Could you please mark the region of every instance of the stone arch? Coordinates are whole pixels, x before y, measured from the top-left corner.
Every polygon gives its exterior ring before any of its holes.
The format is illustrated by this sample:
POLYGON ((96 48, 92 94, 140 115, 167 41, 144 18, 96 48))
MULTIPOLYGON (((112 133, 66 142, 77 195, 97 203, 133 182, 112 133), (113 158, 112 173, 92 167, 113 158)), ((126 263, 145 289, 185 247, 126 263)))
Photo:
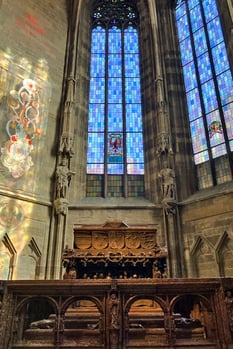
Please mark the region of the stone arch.
POLYGON ((18 273, 17 278, 20 279, 34 280, 39 278, 40 267, 41 259, 41 252, 34 238, 32 237, 28 244, 26 244, 18 257, 18 273), (27 266, 25 269, 25 265, 27 266), (25 273, 26 270, 26 275, 25 273))
POLYGON ((233 251, 232 253, 233 245, 229 235, 227 231, 224 231, 219 238, 215 246, 215 250, 217 265, 218 263, 219 273, 220 277, 224 277, 231 276, 232 274, 232 269, 231 265, 233 264, 233 251))
POLYGON ((13 271, 16 255, 16 250, 12 242, 7 233, 6 233, 3 238, 2 242, 0 244, 0 279, 4 280, 8 279, 12 279, 13 271))
POLYGON ((193 268, 192 273, 194 277, 215 277, 219 276, 218 269, 218 267, 215 254, 215 247, 206 238, 199 236, 197 236, 190 250, 191 263, 192 267, 193 268), (213 265, 217 266, 215 267, 217 268, 213 268, 213 265))

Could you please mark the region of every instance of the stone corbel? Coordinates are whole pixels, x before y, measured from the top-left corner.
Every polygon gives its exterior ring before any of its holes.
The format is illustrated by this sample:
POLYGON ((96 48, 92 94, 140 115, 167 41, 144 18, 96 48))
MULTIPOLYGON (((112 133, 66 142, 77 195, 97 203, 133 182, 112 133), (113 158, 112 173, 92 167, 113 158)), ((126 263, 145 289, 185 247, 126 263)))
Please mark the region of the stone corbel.
POLYGON ((69 203, 67 199, 63 198, 59 198, 54 201, 54 204, 56 215, 67 215, 68 211, 68 205, 69 203))
POLYGON ((175 200, 170 200, 164 199, 162 200, 162 204, 165 214, 168 215, 176 215, 177 213, 177 204, 175 200))

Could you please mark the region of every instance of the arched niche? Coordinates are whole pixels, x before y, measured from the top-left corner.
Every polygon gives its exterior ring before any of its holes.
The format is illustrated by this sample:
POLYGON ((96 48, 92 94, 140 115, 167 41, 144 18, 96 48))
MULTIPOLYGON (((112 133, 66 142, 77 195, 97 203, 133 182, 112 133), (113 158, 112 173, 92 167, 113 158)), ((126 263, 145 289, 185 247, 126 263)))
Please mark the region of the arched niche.
POLYGON ((53 299, 49 297, 30 297, 23 300, 18 306, 16 310, 16 314, 14 319, 13 330, 13 340, 14 344, 24 344, 25 346, 33 344, 36 345, 54 344, 54 330, 56 322, 58 312, 57 305, 53 299))
POLYGON ((94 297, 85 297, 82 296, 78 297, 70 297, 63 305, 61 312, 61 320, 62 318, 64 332, 63 333, 62 343, 65 345, 77 345, 84 346, 90 348, 102 348, 104 345, 104 312, 102 302, 98 298, 94 297))
POLYGON ((210 303, 206 298, 201 295, 193 294, 183 295, 174 298, 171 303, 171 312, 173 317, 174 323, 174 329, 176 342, 183 340, 190 342, 201 343, 204 341, 212 342, 216 340, 215 335, 215 322, 213 317, 213 313, 211 308, 210 303))
POLYGON ((131 298, 126 304, 124 312, 125 332, 124 338, 126 342, 126 346, 132 346, 136 345, 144 348, 149 347, 152 345, 164 345, 167 341, 164 318, 164 314, 166 307, 164 301, 158 297, 147 297, 137 296, 131 298))

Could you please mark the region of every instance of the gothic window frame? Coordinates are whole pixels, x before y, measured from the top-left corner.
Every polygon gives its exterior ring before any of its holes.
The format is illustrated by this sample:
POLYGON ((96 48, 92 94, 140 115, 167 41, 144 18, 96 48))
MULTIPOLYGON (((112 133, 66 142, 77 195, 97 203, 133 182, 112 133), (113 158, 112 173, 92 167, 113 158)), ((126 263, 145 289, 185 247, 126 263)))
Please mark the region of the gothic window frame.
MULTIPOLYGON (((184 83, 188 109, 191 136, 193 147, 193 154, 198 182, 198 189, 203 189, 233 180, 232 179, 233 169, 233 121, 228 114, 233 111, 233 96, 229 97, 229 102, 224 101, 222 90, 225 86, 220 78, 225 74, 231 77, 231 85, 232 83, 232 76, 226 50, 222 25, 221 26, 217 0, 213 0, 207 14, 208 3, 206 0, 202 1, 198 0, 193 1, 185 0, 177 1, 176 8, 176 19, 179 45, 184 76, 184 83), (209 84, 213 84, 213 101, 215 97, 216 102, 215 106, 211 107, 211 95, 210 90, 204 88, 209 84), (226 52, 222 63, 220 59, 220 44, 222 49, 226 52), (222 154, 216 150, 222 146, 222 154), (196 12, 196 21, 192 20, 196 12), (224 63, 228 65, 224 68, 224 63), (206 156, 202 160, 201 156, 206 156), (208 95, 209 103, 206 97, 208 95), (193 67, 189 69, 188 66, 193 67)), ((233 90, 230 86, 226 91, 229 95, 233 90)))
MULTIPOLYGON (((110 103, 108 97, 109 87, 104 90, 104 100, 102 106, 102 111, 104 108, 104 140, 102 145, 103 151, 103 161, 102 163, 103 169, 100 169, 100 173, 88 170, 90 163, 88 153, 91 143, 88 138, 87 151, 87 189, 86 196, 102 197, 106 198, 111 197, 144 197, 144 157, 143 140, 142 117, 141 81, 140 62, 140 52, 139 35, 138 31, 139 27, 139 16, 135 2, 130 0, 103 0, 101 1, 96 1, 92 13, 92 31, 99 27, 105 31, 106 38, 104 52, 104 84, 108 84, 112 78, 114 84, 114 75, 110 76, 108 60, 110 60, 111 55, 108 38, 113 30, 119 30, 120 35, 121 49, 119 60, 122 60, 121 67, 121 72, 119 78, 121 81, 122 96, 119 103, 122 110, 122 128, 121 132, 118 131, 123 151, 122 172, 118 173, 109 170, 110 158, 107 153, 112 135, 113 141, 118 141, 114 137, 117 133, 116 129, 111 132, 108 128, 109 111, 110 103), (124 39, 127 35, 127 31, 132 30, 137 37, 138 44, 137 45, 138 52, 134 52, 138 59, 138 67, 139 75, 132 78, 138 80, 138 84, 140 88, 140 102, 134 103, 127 102, 127 90, 126 80, 130 81, 130 75, 127 75, 126 68, 126 59, 127 53, 124 47, 124 39), (137 131, 131 131, 135 136, 136 142, 129 145, 128 142, 129 126, 126 126, 129 113, 126 106, 134 108, 134 114, 140 114, 140 124, 137 131), (133 144, 135 144, 138 154, 138 161, 133 162, 128 161, 130 148, 132 153, 133 144), (136 105, 139 107, 136 112, 136 105), (95 185, 97 190, 93 190, 95 185)), ((88 120, 88 135, 90 135, 90 125, 88 120)), ((90 90, 91 86, 92 72, 90 72, 90 90)), ((112 107, 117 107, 117 102, 113 102, 112 107)), ((91 104, 89 99, 89 110, 91 104)), ((97 134, 96 141, 99 141, 97 134)), ((91 66, 90 70, 92 70, 92 61, 91 66)), ((91 59, 93 53, 91 51, 91 59)))

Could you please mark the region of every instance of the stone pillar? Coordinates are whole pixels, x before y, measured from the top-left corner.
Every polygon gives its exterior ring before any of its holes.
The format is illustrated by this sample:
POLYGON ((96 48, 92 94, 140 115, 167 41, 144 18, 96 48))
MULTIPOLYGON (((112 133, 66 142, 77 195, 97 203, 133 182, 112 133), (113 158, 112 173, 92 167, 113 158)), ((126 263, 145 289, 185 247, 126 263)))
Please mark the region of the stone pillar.
POLYGON ((64 96, 61 111, 60 122, 61 126, 57 160, 57 165, 55 171, 55 187, 54 210, 54 216, 53 227, 50 240, 48 259, 50 266, 50 274, 48 278, 60 279, 62 276, 62 251, 64 247, 64 238, 66 230, 66 225, 69 202, 69 195, 68 191, 71 179, 75 173, 71 170, 71 160, 74 154, 73 146, 74 140, 74 113, 76 89, 76 78, 77 50, 79 31, 79 27, 80 13, 82 4, 82 0, 71 0, 68 5, 68 11, 70 16, 68 34, 69 32, 66 56, 66 70, 64 76, 65 80, 64 87, 64 96))
POLYGON ((157 10, 158 2, 152 0, 148 0, 149 8, 154 51, 153 51, 155 70, 155 96, 156 100, 155 119, 157 131, 156 140, 157 138, 157 145, 156 145, 159 167, 158 180, 160 181, 161 197, 161 204, 163 212, 164 232, 168 249, 168 271, 169 277, 182 277, 181 262, 181 255, 178 246, 180 242, 179 219, 179 214, 177 206, 177 201, 176 178, 174 162, 174 155, 172 146, 170 120, 169 109, 168 110, 166 88, 164 82, 164 64, 161 53, 161 49, 159 40, 161 30, 158 19, 157 10))

